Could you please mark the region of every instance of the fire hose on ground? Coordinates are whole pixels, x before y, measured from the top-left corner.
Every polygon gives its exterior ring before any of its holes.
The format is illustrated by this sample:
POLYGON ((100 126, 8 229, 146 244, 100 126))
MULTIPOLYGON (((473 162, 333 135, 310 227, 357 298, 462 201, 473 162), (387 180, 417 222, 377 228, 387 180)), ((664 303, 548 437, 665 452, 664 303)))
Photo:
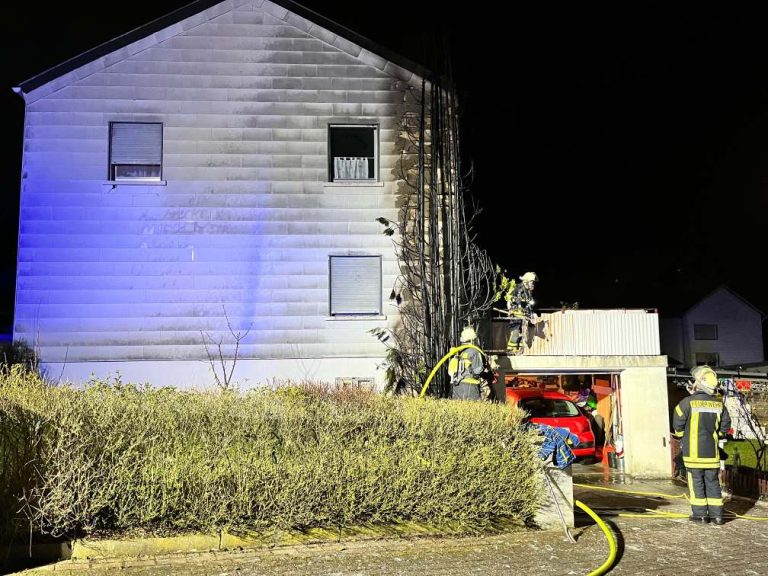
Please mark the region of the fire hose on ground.
MULTIPOLYGON (((604 574, 612 567, 617 555, 617 548, 615 538, 606 524, 598 515, 580 500, 574 500, 574 504, 590 516, 602 530, 608 542, 610 550, 608 557, 604 563, 594 571, 590 572, 588 576, 598 576, 604 574)), ((653 492, 632 491, 598 486, 574 483, 574 486, 597 490, 602 490, 621 493, 670 499, 683 498, 688 499, 688 495, 684 493, 675 495, 653 492)), ((621 513, 617 515, 623 517, 655 519, 687 518, 689 514, 659 511, 646 508, 644 513, 633 514, 629 513, 621 513)), ((726 514, 731 517, 757 521, 767 521, 768 517, 761 517, 741 515, 726 510, 726 514)))
MULTIPOLYGON (((579 500, 574 500, 574 504, 594 520, 603 533, 609 545, 609 553, 602 565, 590 572, 587 576, 600 576, 606 573, 614 564, 617 554, 617 546, 615 538, 607 524, 588 506, 579 500)), ((632 491, 575 483, 574 486, 597 490, 602 490, 644 496, 659 497, 669 499, 682 498, 689 499, 686 494, 673 495, 653 492, 632 491)), ((419 396, 424 397, 432 380, 442 365, 451 357, 466 348, 472 347, 472 344, 464 344, 450 349, 434 367, 426 379, 419 396)), ((617 515, 623 517, 658 519, 687 518, 688 514, 659 511, 646 508, 643 514, 621 513, 617 515)), ((557 501, 551 481, 545 470, 544 475, 550 489, 554 503, 557 508, 566 535, 572 543, 577 542, 570 533, 557 501)), ((727 514, 732 517, 758 521, 767 521, 768 517, 757 517, 740 515, 726 510, 727 514)))

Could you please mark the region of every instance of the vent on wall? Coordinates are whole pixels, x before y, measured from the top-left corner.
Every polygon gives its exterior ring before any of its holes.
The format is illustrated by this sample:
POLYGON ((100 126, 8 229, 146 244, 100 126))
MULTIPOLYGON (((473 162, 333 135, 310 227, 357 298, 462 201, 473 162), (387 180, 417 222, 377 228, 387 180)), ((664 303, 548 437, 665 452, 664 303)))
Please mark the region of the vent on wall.
POLYGON ((335 381, 336 386, 341 387, 367 387, 375 385, 374 379, 370 377, 337 377, 335 381))

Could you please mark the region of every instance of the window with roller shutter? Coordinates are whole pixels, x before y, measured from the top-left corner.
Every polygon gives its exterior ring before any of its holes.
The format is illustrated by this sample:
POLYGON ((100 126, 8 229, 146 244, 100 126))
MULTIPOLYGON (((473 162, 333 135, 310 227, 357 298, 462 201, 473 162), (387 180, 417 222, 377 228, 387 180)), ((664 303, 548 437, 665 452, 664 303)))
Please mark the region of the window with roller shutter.
POLYGON ((160 181, 162 177, 163 131, 163 123, 127 122, 110 122, 109 168, 109 179, 113 181, 131 180, 144 181, 160 181))
POLYGON ((330 256, 329 263, 330 285, 330 316, 357 315, 380 315, 382 311, 382 271, 381 256, 330 256))

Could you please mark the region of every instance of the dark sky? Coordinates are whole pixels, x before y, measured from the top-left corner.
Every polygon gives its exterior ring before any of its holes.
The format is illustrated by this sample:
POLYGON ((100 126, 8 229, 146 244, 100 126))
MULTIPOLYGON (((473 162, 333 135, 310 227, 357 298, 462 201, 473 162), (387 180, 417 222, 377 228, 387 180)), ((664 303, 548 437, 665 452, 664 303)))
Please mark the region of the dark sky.
MULTIPOLYGON (((538 301, 543 307, 576 302, 582 307, 648 307, 669 310, 726 282, 763 310, 768 310, 767 269, 763 255, 768 193, 768 35, 764 32, 768 8, 757 2, 683 6, 668 2, 528 2, 515 4, 463 3, 454 8, 447 2, 373 3, 362 9, 359 1, 304 0, 304 5, 411 59, 435 67, 446 63, 438 46, 446 38, 462 107, 462 147, 475 168, 472 192, 484 210, 476 222, 481 243, 501 266, 515 277, 530 269, 539 273, 538 301)), ((188 2, 135 0, 115 18, 80 1, 14 4, 3 20, 4 114, 2 183, 6 199, 3 205, 3 309, 9 311, 15 255, 23 113, 23 100, 11 92, 12 85, 188 2)))

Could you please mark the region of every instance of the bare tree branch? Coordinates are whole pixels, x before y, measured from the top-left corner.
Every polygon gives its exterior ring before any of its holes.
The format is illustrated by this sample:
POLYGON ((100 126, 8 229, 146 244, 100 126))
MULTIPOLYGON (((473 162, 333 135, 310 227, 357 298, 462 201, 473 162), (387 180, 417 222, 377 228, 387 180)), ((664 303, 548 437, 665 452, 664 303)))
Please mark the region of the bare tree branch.
MULTIPOLYGON (((400 323, 394 331, 374 330, 374 334, 390 348, 388 369, 394 373, 386 379, 402 389, 419 390, 429 371, 456 342, 462 326, 479 320, 495 301, 497 273, 488 255, 476 245, 471 225, 477 207, 469 195, 467 186, 471 179, 471 170, 465 178, 461 176, 459 149, 458 106, 454 91, 437 81, 424 82, 420 91, 406 88, 398 111, 400 116, 397 143, 400 154, 393 173, 398 179, 397 204, 399 208, 399 222, 386 221, 384 233, 391 236, 397 252, 400 274, 393 288, 392 297, 400 312, 400 323), (469 198, 470 210, 465 203, 465 198, 469 198)), ((431 392, 443 398, 451 395, 446 375, 438 375, 431 392)))
POLYGON ((233 386, 233 378, 236 366, 239 359, 239 354, 240 344, 248 335, 252 327, 252 323, 245 332, 239 331, 235 331, 228 316, 225 305, 222 305, 224 315, 229 333, 231 335, 234 348, 232 355, 228 356, 225 352, 226 346, 232 346, 224 343, 224 337, 219 337, 217 341, 208 333, 201 331, 201 336, 203 344, 214 379, 216 386, 223 390, 230 390, 233 386), (209 343, 214 349, 209 348, 209 343))

